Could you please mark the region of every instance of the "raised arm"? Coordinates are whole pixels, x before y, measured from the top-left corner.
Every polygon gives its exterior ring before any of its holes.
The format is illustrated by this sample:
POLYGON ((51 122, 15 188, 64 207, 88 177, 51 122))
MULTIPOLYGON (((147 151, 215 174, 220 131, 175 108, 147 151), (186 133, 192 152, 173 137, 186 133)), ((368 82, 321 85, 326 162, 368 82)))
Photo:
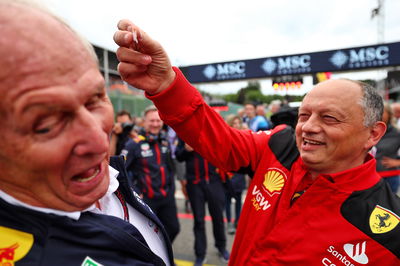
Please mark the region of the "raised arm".
POLYGON ((176 131, 180 138, 191 146, 197 152, 214 165, 225 170, 234 171, 244 167, 254 170, 266 147, 269 134, 253 134, 249 131, 245 132, 234 129, 228 126, 220 115, 215 112, 205 103, 197 89, 190 84, 178 68, 172 68, 166 53, 159 43, 150 38, 145 32, 128 20, 123 20, 118 23, 118 30, 114 36, 114 40, 120 47, 117 52, 118 59, 122 62, 117 66, 123 79, 135 87, 145 91, 147 96, 157 107, 161 118, 176 131))
POLYGON ((129 20, 121 20, 118 24, 118 30, 114 35, 114 40, 119 47, 116 53, 119 60, 118 70, 124 80, 135 87, 143 90, 152 95, 159 93, 168 87, 169 87, 175 78, 175 73, 172 68, 168 56, 160 44, 152 39, 148 35, 129 20))

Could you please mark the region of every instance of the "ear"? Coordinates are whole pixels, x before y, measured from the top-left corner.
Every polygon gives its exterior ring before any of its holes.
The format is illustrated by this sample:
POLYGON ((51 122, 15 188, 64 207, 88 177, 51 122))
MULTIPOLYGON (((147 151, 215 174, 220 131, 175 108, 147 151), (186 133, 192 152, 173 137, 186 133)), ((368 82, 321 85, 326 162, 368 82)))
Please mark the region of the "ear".
POLYGON ((372 126, 369 130, 369 137, 365 145, 365 146, 368 150, 377 144, 385 133, 387 128, 386 124, 382 121, 377 121, 374 126, 372 126))

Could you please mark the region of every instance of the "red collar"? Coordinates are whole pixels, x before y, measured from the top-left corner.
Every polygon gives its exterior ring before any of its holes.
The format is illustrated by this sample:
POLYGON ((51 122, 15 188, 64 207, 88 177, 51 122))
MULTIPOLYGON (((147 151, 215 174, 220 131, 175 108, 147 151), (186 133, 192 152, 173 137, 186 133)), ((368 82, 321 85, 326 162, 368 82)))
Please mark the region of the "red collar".
MULTIPOLYGON (((362 165, 343 171, 335 173, 329 174, 321 174, 317 179, 322 177, 327 179, 334 183, 342 190, 347 192, 351 192, 360 190, 364 190, 369 188, 376 184, 381 178, 376 171, 376 160, 372 155, 368 153, 365 161, 362 165)), ((302 162, 302 163, 304 167, 304 163, 302 162)))

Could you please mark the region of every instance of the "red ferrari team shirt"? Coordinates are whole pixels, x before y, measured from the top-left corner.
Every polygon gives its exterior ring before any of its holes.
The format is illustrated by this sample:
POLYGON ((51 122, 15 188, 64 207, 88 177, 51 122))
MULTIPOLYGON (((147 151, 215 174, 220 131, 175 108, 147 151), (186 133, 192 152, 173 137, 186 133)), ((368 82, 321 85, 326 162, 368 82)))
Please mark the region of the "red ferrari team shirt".
POLYGON ((228 171, 246 171, 253 176, 242 211, 229 262, 230 265, 347 265, 400 265, 400 228, 399 224, 400 204, 399 198, 393 194, 375 171, 375 159, 369 155, 361 166, 338 173, 318 176, 315 180, 311 180, 296 147, 293 129, 284 125, 278 126, 272 130, 255 133, 236 130, 228 126, 219 114, 215 113, 203 100, 197 90, 188 83, 180 71, 174 67, 177 76, 170 88, 154 96, 147 95, 158 107, 161 118, 177 132, 179 136, 205 158, 218 167, 228 171))

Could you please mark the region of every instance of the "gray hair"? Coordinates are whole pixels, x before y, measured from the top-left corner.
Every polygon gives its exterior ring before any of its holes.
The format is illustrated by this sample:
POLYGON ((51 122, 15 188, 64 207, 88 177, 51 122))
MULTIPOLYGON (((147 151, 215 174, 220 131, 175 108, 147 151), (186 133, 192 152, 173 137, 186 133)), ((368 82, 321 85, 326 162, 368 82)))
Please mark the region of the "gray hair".
POLYGON ((384 107, 383 100, 381 96, 375 88, 368 84, 360 81, 351 80, 360 86, 362 90, 363 95, 359 103, 363 109, 364 113, 364 126, 367 127, 373 126, 377 122, 382 120, 383 111, 384 107))

